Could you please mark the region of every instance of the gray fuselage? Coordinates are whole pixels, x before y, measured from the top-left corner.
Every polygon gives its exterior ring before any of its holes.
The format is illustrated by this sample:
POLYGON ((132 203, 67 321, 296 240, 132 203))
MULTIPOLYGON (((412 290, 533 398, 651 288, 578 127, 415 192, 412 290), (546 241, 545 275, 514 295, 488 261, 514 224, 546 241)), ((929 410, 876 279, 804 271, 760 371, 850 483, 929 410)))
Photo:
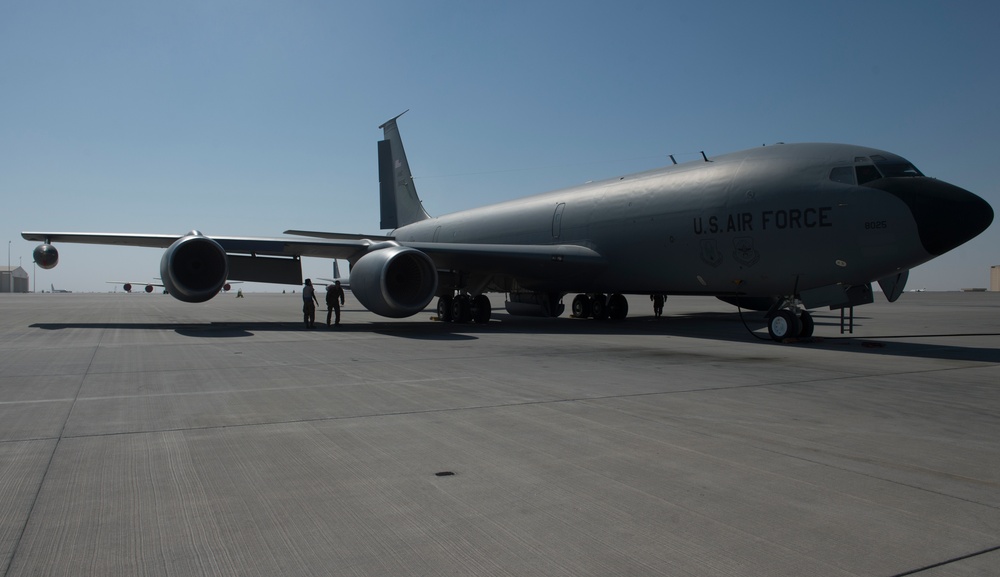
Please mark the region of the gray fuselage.
MULTIPOLYGON (((941 246, 926 247, 927 227, 961 226, 942 217, 973 210, 986 203, 971 193, 921 175, 906 160, 888 152, 856 146, 831 144, 783 144, 747 150, 703 161, 691 162, 427 219, 397 229, 394 234, 398 242, 420 242, 504 244, 575 244, 593 249, 606 259, 607 267, 585 278, 552 276, 516 279, 520 285, 536 291, 627 293, 789 295, 801 290, 837 284, 860 285, 904 271, 939 255, 941 246), (940 203, 940 210, 914 209, 913 204, 940 203)), ((941 242, 955 246, 968 239, 960 233, 941 242)))

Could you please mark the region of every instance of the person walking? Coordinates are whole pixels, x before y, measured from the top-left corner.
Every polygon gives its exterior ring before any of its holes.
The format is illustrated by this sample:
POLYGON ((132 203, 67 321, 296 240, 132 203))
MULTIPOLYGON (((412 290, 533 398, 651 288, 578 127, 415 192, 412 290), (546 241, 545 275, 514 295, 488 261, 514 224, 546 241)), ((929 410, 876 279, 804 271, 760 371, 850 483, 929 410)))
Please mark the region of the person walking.
POLYGON ((304 320, 306 328, 315 328, 315 315, 316 309, 319 303, 315 295, 315 290, 310 279, 306 278, 302 293, 304 320))
POLYGON ((653 308, 655 317, 660 317, 662 314, 664 305, 665 297, 662 293, 655 293, 649 296, 653 303, 653 308))
POLYGON ((334 285, 327 285, 325 298, 328 309, 326 322, 327 326, 331 326, 331 316, 335 315, 335 320, 334 325, 340 325, 340 306, 344 304, 345 294, 338 279, 334 285))

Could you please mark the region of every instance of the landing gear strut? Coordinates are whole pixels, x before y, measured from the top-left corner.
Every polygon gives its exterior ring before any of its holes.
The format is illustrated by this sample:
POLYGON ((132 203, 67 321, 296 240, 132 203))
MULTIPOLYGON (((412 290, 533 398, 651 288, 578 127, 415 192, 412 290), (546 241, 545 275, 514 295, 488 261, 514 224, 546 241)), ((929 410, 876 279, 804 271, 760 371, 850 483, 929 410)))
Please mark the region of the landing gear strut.
POLYGON ((442 322, 466 323, 473 322, 480 324, 485 324, 489 322, 491 317, 491 305, 489 299, 483 294, 472 296, 465 294, 452 296, 448 295, 439 298, 437 306, 438 319, 442 322))

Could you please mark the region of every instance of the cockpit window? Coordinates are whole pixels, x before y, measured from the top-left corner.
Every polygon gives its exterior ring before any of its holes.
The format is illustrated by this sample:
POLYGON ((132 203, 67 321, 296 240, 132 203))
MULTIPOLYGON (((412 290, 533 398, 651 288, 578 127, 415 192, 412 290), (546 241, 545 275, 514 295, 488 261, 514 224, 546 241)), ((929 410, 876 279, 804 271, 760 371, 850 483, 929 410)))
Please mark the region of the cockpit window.
POLYGON ((871 159, 885 177, 914 177, 923 176, 921 172, 912 165, 904 160, 900 159, 893 161, 887 159, 879 155, 871 155, 871 159))
POLYGON ((880 179, 882 176, 878 169, 872 165, 860 165, 855 167, 858 185, 864 185, 865 183, 880 179))
POLYGON ((853 167, 834 167, 830 173, 829 179, 834 182, 855 185, 855 177, 853 167))
POLYGON ((912 177, 923 176, 922 173, 911 164, 907 163, 890 163, 877 163, 879 170, 887 177, 912 177))

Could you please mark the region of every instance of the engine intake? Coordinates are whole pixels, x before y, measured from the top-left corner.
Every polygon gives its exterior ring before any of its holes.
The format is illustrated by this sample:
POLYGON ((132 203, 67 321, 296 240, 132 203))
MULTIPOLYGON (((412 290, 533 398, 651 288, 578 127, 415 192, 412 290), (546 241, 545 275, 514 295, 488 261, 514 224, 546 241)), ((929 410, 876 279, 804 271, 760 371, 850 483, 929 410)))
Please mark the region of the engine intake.
POLYGON ((351 268, 351 291, 363 306, 374 313, 391 318, 401 318, 411 316, 426 308, 436 294, 438 282, 437 270, 432 260, 425 254, 415 249, 395 245, 375 250, 361 257, 351 268))
POLYGON ((168 293, 179 300, 191 303, 205 302, 218 294, 228 276, 228 262, 225 250, 215 241, 196 231, 192 232, 174 242, 164 253, 160 265, 161 278, 168 293))

